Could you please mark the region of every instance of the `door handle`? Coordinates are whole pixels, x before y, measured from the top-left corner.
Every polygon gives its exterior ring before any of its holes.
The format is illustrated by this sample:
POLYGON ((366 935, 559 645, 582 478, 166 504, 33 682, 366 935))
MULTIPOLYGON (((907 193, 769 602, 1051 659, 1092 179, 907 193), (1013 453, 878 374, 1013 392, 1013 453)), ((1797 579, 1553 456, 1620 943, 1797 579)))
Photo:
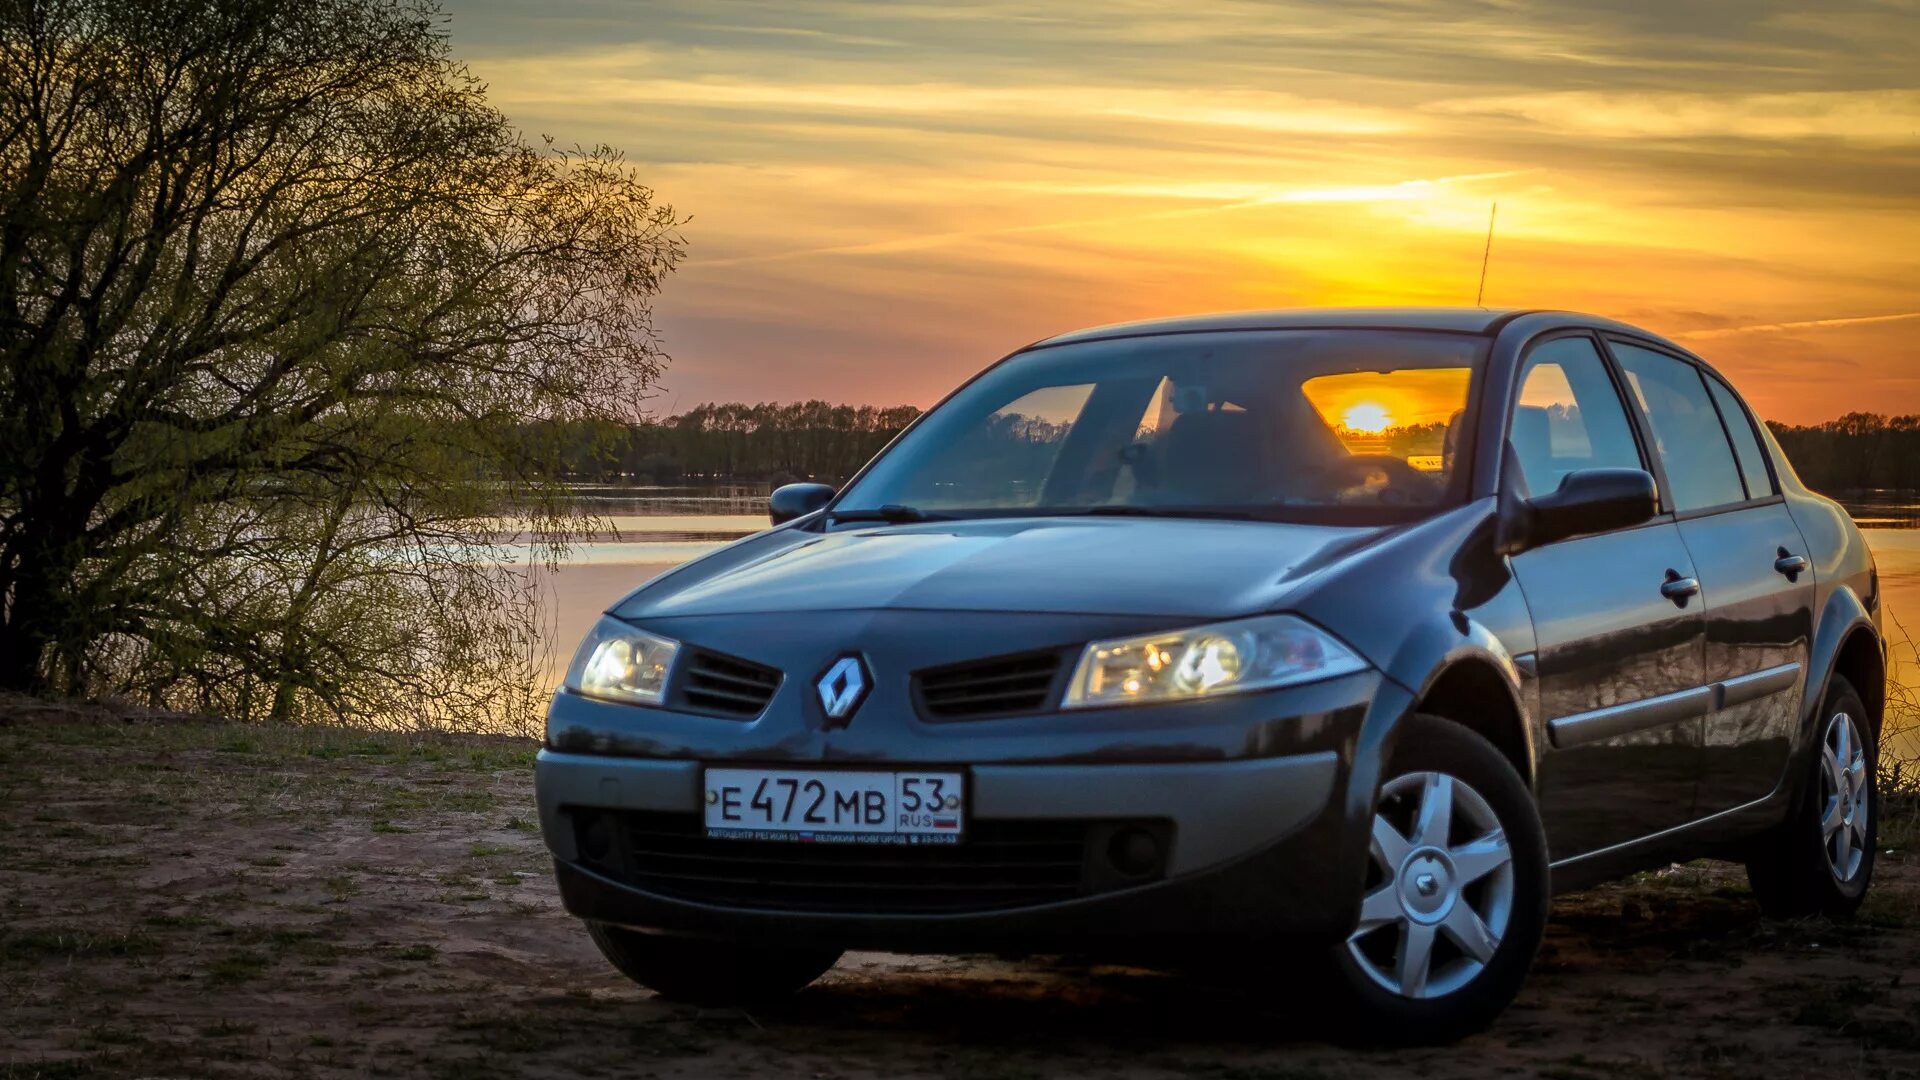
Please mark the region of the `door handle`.
POLYGON ((1696 577, 1682 577, 1677 571, 1669 569, 1665 580, 1660 588, 1661 594, 1672 601, 1679 607, 1686 607, 1689 599, 1700 592, 1700 584, 1696 577))
POLYGON ((1785 547, 1778 547, 1777 552, 1778 557, 1773 565, 1775 570, 1787 577, 1790 582, 1796 582, 1798 574, 1807 570, 1810 564, 1806 557, 1790 553, 1785 547))

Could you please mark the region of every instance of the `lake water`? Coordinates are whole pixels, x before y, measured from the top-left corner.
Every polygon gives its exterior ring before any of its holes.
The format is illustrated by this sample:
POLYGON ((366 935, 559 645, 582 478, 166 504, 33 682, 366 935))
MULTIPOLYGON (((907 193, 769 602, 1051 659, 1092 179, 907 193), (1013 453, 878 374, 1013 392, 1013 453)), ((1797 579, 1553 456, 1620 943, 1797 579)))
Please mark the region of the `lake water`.
MULTIPOLYGON (((574 546, 563 568, 543 575, 551 601, 546 621, 551 650, 549 681, 556 686, 573 649, 600 613, 624 594, 653 577, 739 537, 766 527, 764 488, 701 489, 664 487, 582 489, 596 511, 611 521, 615 532, 574 546)), ((1880 493, 1847 503, 1875 555, 1886 599, 1888 636, 1894 643, 1895 679, 1904 686, 1920 687, 1920 667, 1907 628, 1920 629, 1920 493, 1880 493)))

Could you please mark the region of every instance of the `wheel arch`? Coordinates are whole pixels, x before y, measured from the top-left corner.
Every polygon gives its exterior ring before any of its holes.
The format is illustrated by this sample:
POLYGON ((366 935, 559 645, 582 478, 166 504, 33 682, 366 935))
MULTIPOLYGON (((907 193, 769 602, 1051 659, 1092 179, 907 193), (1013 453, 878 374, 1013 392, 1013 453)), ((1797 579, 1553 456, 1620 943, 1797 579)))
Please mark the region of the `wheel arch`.
POLYGON ((1880 731, 1884 716, 1886 689, 1886 669, 1878 638, 1869 625, 1856 625, 1849 630, 1833 660, 1826 682, 1830 685, 1832 675, 1843 675, 1867 707, 1876 737, 1880 731))
POLYGON ((1536 742, 1521 705, 1517 676, 1510 658, 1503 665, 1493 653, 1477 649, 1463 651, 1436 668, 1417 696, 1417 711, 1446 718, 1484 736, 1506 757, 1531 790, 1536 777, 1536 742))
POLYGON ((1873 727, 1877 735, 1884 715, 1886 692, 1886 668, 1881 636, 1867 608, 1851 588, 1835 588, 1822 609, 1810 652, 1810 667, 1802 709, 1801 749, 1811 746, 1833 675, 1841 675, 1851 684, 1867 706, 1873 727))

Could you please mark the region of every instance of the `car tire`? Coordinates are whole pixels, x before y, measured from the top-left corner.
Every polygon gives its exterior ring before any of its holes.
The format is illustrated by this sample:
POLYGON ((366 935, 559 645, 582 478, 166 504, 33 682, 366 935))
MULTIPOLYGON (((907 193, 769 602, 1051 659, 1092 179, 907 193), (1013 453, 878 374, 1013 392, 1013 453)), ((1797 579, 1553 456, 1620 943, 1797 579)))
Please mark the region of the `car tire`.
POLYGON ((1816 721, 1818 743, 1789 817, 1754 843, 1746 863, 1751 888, 1764 913, 1777 919, 1818 915, 1839 919, 1851 917, 1863 901, 1872 879, 1879 812, 1877 793, 1877 734, 1862 698, 1845 678, 1834 674, 1816 721))
POLYGON ((1406 723, 1391 753, 1371 825, 1369 869, 1356 929, 1333 949, 1334 982, 1341 992, 1336 1022, 1350 1041, 1410 1045, 1450 1042, 1485 1028, 1518 995, 1540 943, 1551 901, 1546 840, 1532 792, 1508 759, 1485 738, 1461 725, 1433 715, 1415 715, 1406 723), (1442 805, 1449 807, 1444 826, 1435 811, 1442 805))
POLYGON ((754 946, 718 940, 651 934, 603 923, 588 922, 588 933, 605 958, 625 976, 671 1001, 706 1006, 734 1006, 771 1002, 798 992, 832 968, 842 954, 842 949, 754 946))

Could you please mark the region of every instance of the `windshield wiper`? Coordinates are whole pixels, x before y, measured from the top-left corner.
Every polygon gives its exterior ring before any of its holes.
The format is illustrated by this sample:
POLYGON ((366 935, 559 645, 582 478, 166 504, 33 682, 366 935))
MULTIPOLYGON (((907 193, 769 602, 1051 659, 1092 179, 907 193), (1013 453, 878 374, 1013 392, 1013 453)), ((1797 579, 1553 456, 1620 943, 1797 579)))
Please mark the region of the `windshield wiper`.
POLYGON ((827 514, 828 518, 833 523, 858 522, 912 523, 921 522, 952 520, 950 516, 921 510, 915 507, 899 504, 886 504, 876 508, 836 511, 827 514))

